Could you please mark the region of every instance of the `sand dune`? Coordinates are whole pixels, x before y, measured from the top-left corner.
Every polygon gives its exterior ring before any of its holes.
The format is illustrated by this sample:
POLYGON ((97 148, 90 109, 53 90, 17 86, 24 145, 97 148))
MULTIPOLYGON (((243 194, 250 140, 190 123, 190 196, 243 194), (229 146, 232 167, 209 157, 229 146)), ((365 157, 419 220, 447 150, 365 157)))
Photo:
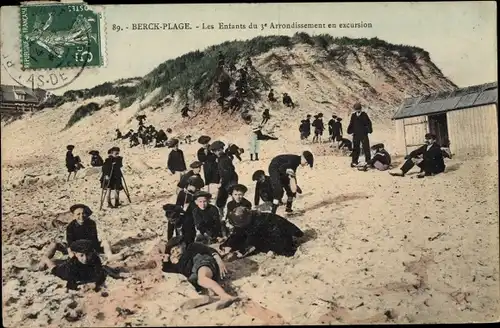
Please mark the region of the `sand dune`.
MULTIPOLYGON (((31 119, 15 122, 2 129, 2 179, 3 319, 6 326, 105 326, 129 324, 136 325, 202 325, 207 323, 224 325, 285 324, 482 322, 498 319, 498 159, 488 158, 468 161, 450 160, 446 174, 420 180, 413 175, 399 179, 391 177, 385 172, 359 172, 350 168, 348 158, 334 154, 327 145, 301 145, 294 130, 278 130, 277 136, 288 141, 270 141, 262 144, 262 160, 258 162, 243 161, 235 163, 242 182, 250 187, 247 198, 251 199, 254 191, 251 174, 255 169, 266 169, 273 154, 311 149, 317 156, 315 168, 299 170, 300 184, 305 193, 296 200, 296 213, 289 219, 312 236, 291 259, 263 254, 228 264, 231 274, 231 288, 247 300, 223 311, 215 311, 212 305, 184 312, 176 310, 181 303, 197 294, 184 279, 175 275, 162 276, 159 268, 134 271, 126 280, 107 279, 108 297, 93 292, 66 294, 63 282, 43 272, 33 272, 26 268, 41 255, 41 249, 55 238, 64 238, 65 223, 69 221, 68 208, 73 203, 84 202, 92 208, 102 237, 121 247, 128 245, 137 253, 118 266, 129 268, 146 260, 149 252, 163 236, 166 226, 161 206, 175 199, 175 180, 165 169, 166 149, 129 149, 122 143, 127 183, 131 191, 132 203, 119 209, 98 211, 99 202, 98 169, 86 168, 77 180, 66 183, 63 161, 65 143, 76 143, 76 153, 83 155, 93 147, 103 151, 112 144, 109 127, 96 116, 93 125, 77 126, 67 133, 57 131, 66 117, 58 110, 45 112, 31 119), (96 133, 96 144, 78 143, 92 133, 96 133), (37 176, 20 181, 27 172, 37 176), (5 144, 16 152, 5 151, 5 144), (28 125, 30 133, 23 133, 28 125)), ((183 146, 187 161, 193 161, 198 144, 183 146)), ((384 141, 391 132, 387 128, 374 133, 373 139, 384 141)), ((244 133, 232 140, 245 147, 247 138, 244 133)))

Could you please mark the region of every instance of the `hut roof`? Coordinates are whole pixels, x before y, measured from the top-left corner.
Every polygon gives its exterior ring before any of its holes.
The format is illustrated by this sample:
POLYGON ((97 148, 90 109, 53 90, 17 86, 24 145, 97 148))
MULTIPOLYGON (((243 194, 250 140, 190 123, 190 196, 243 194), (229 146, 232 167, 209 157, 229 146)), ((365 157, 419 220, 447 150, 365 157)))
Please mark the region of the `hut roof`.
POLYGON ((425 95, 420 97, 407 98, 400 107, 392 119, 395 120, 419 116, 442 113, 455 110, 483 105, 497 103, 498 97, 498 82, 492 82, 453 90, 425 95))

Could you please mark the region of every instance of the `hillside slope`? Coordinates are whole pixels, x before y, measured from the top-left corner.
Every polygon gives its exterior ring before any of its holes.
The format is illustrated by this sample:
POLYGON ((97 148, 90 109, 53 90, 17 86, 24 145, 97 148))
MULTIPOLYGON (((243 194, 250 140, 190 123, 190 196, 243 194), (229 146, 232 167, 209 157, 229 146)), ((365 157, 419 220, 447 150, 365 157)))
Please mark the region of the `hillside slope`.
MULTIPOLYGON (((217 103, 216 68, 217 55, 219 51, 225 55, 227 63, 234 63, 239 69, 248 55, 252 55, 254 70, 250 70, 248 78, 251 92, 243 101, 242 109, 258 122, 265 107, 270 108, 273 117, 269 124, 279 126, 276 131, 297 131, 299 119, 307 114, 324 113, 326 121, 334 113, 344 118, 344 125, 354 102, 360 102, 383 132, 391 127, 388 120, 404 97, 424 94, 440 90, 449 90, 456 87, 431 61, 428 53, 422 49, 408 46, 393 45, 377 39, 336 39, 329 36, 310 37, 306 34, 298 34, 293 37, 260 37, 247 41, 234 41, 211 47, 204 51, 196 51, 164 63, 142 78, 132 78, 102 84, 91 89, 68 91, 62 96, 53 96, 47 102, 43 111, 23 120, 15 122, 2 129, 2 136, 23 134, 24 138, 14 138, 12 146, 33 145, 32 150, 39 155, 48 155, 52 151, 41 146, 71 143, 88 144, 89 150, 111 142, 115 127, 125 131, 136 126, 135 116, 140 113, 148 116, 147 123, 163 129, 169 127, 184 134, 198 135, 204 133, 225 138, 240 133, 246 134, 249 130, 237 114, 222 113, 217 103), (194 117, 188 121, 182 121, 179 112, 187 97, 194 112, 194 117), (290 109, 281 104, 281 95, 286 91, 298 105, 294 110, 290 109), (87 115, 73 115, 77 109, 91 103, 98 104, 97 109, 87 115), (269 88, 274 89, 279 101, 272 106, 266 99, 269 88), (37 125, 46 128, 38 130, 32 128, 37 125)), ((231 76, 230 94, 234 96, 236 76, 231 76)))

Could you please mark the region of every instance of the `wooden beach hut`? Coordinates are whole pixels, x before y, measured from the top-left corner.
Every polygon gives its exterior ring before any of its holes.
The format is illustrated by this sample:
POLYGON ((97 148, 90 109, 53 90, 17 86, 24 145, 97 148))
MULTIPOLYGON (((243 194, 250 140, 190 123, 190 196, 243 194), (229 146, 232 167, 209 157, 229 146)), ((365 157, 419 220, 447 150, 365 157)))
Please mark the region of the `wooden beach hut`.
POLYGON ((459 89, 406 99, 393 117, 396 127, 397 138, 399 144, 398 148, 407 154, 423 144, 425 133, 434 133, 437 137, 439 144, 444 145, 448 142, 452 154, 459 157, 492 156, 498 156, 498 82, 494 82, 459 89))

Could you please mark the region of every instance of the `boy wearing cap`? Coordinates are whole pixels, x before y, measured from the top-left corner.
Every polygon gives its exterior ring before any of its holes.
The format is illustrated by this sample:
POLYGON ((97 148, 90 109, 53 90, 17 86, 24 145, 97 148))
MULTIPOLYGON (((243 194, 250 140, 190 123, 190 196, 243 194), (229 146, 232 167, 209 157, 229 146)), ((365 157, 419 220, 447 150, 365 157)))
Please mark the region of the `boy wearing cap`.
POLYGON ((193 195, 203 187, 203 182, 201 178, 197 176, 193 176, 188 179, 187 184, 185 188, 180 190, 177 197, 176 204, 177 205, 181 206, 186 213, 190 214, 194 206, 194 200, 193 195))
POLYGON ((371 148, 374 152, 374 156, 363 166, 357 169, 361 171, 366 171, 370 168, 375 168, 380 171, 384 171, 390 168, 391 162, 391 157, 389 153, 384 149, 384 143, 379 143, 372 146, 371 148))
POLYGON ((214 242, 223 237, 223 232, 220 213, 217 207, 209 203, 211 198, 211 194, 204 191, 198 191, 193 196, 196 206, 192 209, 192 214, 198 234, 195 241, 208 241, 209 243, 214 242))
POLYGON ((255 208, 259 208, 262 212, 263 210, 269 208, 272 204, 273 198, 273 194, 271 180, 269 176, 267 176, 263 170, 258 170, 253 173, 252 178, 253 181, 256 181, 255 193, 254 198, 254 204, 255 208), (261 199, 265 203, 259 206, 260 200, 261 199))
POLYGON ((208 190, 210 193, 210 184, 218 184, 220 181, 217 164, 217 156, 209 149, 210 145, 209 143, 211 139, 209 136, 203 135, 199 137, 198 141, 202 146, 197 152, 197 157, 199 162, 203 163, 204 180, 208 190))
POLYGON ((171 139, 168 148, 173 148, 169 154, 167 162, 167 166, 172 175, 176 173, 174 172, 180 172, 182 177, 182 175, 186 170, 186 166, 183 151, 179 149, 179 140, 174 138, 175 139, 171 139))
POLYGON ((301 189, 297 187, 296 171, 299 166, 304 166, 309 165, 312 169, 314 161, 313 154, 309 151, 305 151, 300 155, 286 154, 277 156, 272 159, 268 169, 274 194, 273 200, 272 213, 275 214, 285 191, 287 196, 286 210, 287 214, 293 212, 292 207, 293 199, 296 195, 297 192, 301 193, 301 189))
POLYGON ((324 128, 324 124, 322 119, 323 115, 324 114, 320 113, 319 114, 315 116, 315 120, 313 121, 312 126, 315 127, 314 133, 313 142, 317 142, 321 143, 321 138, 323 134, 324 128))
POLYGON ((73 215, 73 219, 66 228, 66 243, 59 243, 53 242, 49 245, 45 255, 42 258, 38 269, 43 270, 46 264, 51 261, 56 252, 59 251, 64 254, 67 254, 71 259, 74 255, 69 245, 78 240, 88 240, 96 252, 105 254, 108 262, 116 261, 123 257, 123 253, 113 254, 110 245, 106 240, 99 241, 98 234, 95 221, 90 218, 92 211, 86 205, 80 204, 76 204, 70 207, 70 211, 73 215))
MULTIPOLYGON (((227 275, 227 270, 224 263, 217 250, 199 243, 186 244, 182 237, 175 237, 167 242, 163 259, 161 265, 162 271, 168 273, 178 273, 184 275, 199 293, 204 288, 210 290, 221 298, 216 308, 217 310, 226 308, 240 299, 227 294, 219 283, 227 275)), ((196 304, 198 300, 194 300, 193 307, 201 304, 196 304)))
POLYGON ((402 173, 392 172, 388 172, 393 176, 397 176, 404 177, 407 172, 416 164, 421 170, 417 177, 422 178, 438 174, 445 171, 445 166, 441 148, 436 142, 436 136, 428 132, 425 136, 425 144, 419 148, 413 151, 405 157, 405 162, 400 169, 402 173))
POLYGON ((229 156, 225 153, 223 149, 225 145, 220 141, 214 141, 210 147, 210 151, 211 149, 217 157, 218 170, 220 178, 220 185, 217 196, 216 203, 217 208, 219 209, 220 214, 221 218, 226 204, 227 200, 229 196, 229 188, 233 185, 238 184, 238 175, 235 171, 235 168, 229 156))
POLYGON ((250 201, 247 200, 244 196, 248 190, 249 189, 245 186, 241 184, 236 184, 238 185, 231 186, 229 191, 231 195, 232 199, 232 200, 227 203, 227 207, 226 216, 236 208, 241 206, 250 209, 252 209, 252 205, 250 201))
POLYGON ((106 275, 99 257, 94 250, 93 243, 88 240, 78 240, 71 243, 69 247, 73 255, 72 257, 57 266, 55 262, 49 259, 44 259, 44 263, 50 271, 50 273, 66 281, 67 281, 66 289, 78 290, 78 284, 93 282, 95 283, 94 291, 98 292, 105 281, 106 275))
POLYGON ((108 207, 113 208, 117 208, 120 204, 119 197, 119 193, 123 188, 122 180, 123 176, 121 169, 123 166, 123 158, 119 156, 120 148, 116 147, 112 147, 108 152, 109 156, 104 162, 102 169, 102 175, 100 180, 101 184, 101 188, 107 189, 107 201, 108 207), (111 201, 111 191, 115 191, 115 204, 113 205, 111 201))
POLYGON ((357 167, 360 153, 360 145, 362 145, 365 158, 365 162, 369 161, 371 157, 370 147, 368 135, 373 132, 372 127, 372 123, 366 112, 362 111, 362 107, 360 103, 355 103, 354 108, 355 112, 351 116, 350 122, 346 133, 354 135, 352 140, 353 146, 351 165, 351 167, 357 167))
POLYGON ((187 244, 192 244, 195 240, 196 234, 196 230, 194 222, 191 214, 187 214, 185 210, 180 205, 174 204, 167 204, 163 206, 167 220, 167 240, 170 240, 174 235, 175 233, 175 237, 182 236, 184 240, 187 244))
POLYGON ((187 187, 188 179, 189 179, 194 176, 199 178, 203 184, 199 189, 203 188, 205 184, 204 183, 201 177, 201 169, 202 163, 198 161, 194 161, 194 162, 190 164, 190 166, 191 170, 190 170, 182 176, 178 184, 177 183, 177 187, 181 190, 187 187))
POLYGON ((338 117, 334 114, 333 114, 331 119, 328 122, 329 136, 329 140, 333 141, 331 142, 335 141, 334 131, 334 127, 336 123, 336 118, 338 117))
POLYGON ((65 162, 68 173, 67 181, 69 181, 72 172, 73 174, 74 172, 74 178, 76 178, 76 174, 79 169, 84 167, 81 165, 81 161, 79 157, 80 156, 75 156, 73 155, 74 145, 67 145, 67 150, 65 162))
POLYGON ((303 237, 304 233, 296 226, 284 218, 275 214, 252 211, 243 207, 238 207, 228 215, 229 222, 235 227, 233 231, 226 241, 219 246, 224 254, 235 251, 240 258, 255 252, 261 252, 266 253, 270 251, 278 255, 285 256, 294 256, 298 245, 297 239, 303 237))

